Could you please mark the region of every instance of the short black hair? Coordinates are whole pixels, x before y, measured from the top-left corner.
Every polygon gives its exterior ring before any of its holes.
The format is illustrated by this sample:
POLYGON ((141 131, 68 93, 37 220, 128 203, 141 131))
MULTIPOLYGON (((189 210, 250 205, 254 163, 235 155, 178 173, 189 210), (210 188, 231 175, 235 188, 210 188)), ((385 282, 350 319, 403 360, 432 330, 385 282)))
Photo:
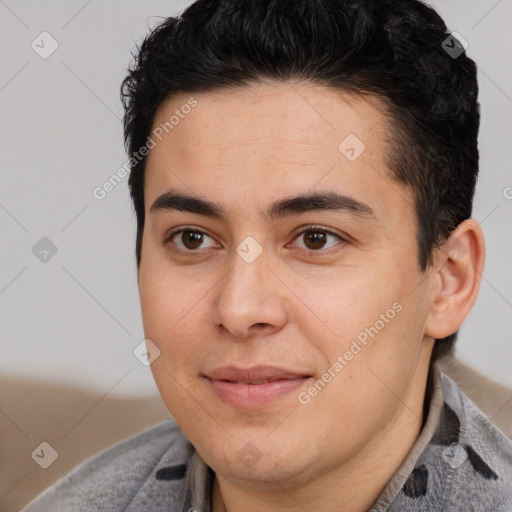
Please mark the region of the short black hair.
MULTIPOLYGON (((302 82, 346 92, 379 97, 386 106, 389 127, 387 159, 392 178, 410 187, 414 197, 417 222, 418 264, 425 273, 433 261, 433 254, 459 223, 471 216, 473 198, 478 172, 478 152, 477 141, 480 117, 476 65, 466 54, 460 42, 451 35, 442 19, 432 8, 416 0, 196 0, 178 17, 165 18, 145 39, 136 54, 121 87, 121 97, 125 111, 124 122, 125 147, 130 156, 146 144, 157 109, 168 98, 179 93, 198 93, 240 87, 262 82, 302 82)), ((144 180, 146 157, 134 160, 128 181, 137 221, 136 258, 140 268, 144 222, 144 180)), ((457 332, 435 344, 434 359, 452 352, 457 332)))

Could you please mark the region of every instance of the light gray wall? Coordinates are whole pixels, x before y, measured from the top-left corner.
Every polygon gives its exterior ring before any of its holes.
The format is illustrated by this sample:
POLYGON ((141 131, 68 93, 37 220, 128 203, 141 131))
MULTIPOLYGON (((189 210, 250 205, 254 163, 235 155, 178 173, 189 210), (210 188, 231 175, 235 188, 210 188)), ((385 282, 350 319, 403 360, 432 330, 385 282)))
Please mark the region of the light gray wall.
MULTIPOLYGON (((1 154, 0 220, 2 231, 0 294, 2 348, 0 370, 8 373, 79 383, 103 393, 138 394, 156 391, 149 368, 141 365, 131 352, 143 339, 136 282, 134 251, 135 224, 125 180, 100 201, 93 196, 93 190, 111 177, 127 160, 123 147, 119 87, 131 58, 130 49, 163 17, 179 13, 189 2, 165 1, 76 1, 0 0, 0 144, 1 154), (45 30, 59 43, 56 51, 44 60, 31 46, 32 40, 38 53, 50 52, 52 43, 48 36, 37 37, 45 30), (45 236, 58 249, 53 257, 47 241, 39 241, 45 236), (33 246, 41 259, 49 251, 43 263, 33 252, 33 246)), ((512 4, 509 0, 447 1, 433 3, 452 30, 460 33, 469 44, 468 54, 477 61, 480 72, 482 119, 480 143, 481 171, 473 216, 483 224, 489 254, 478 301, 460 334, 458 357, 495 379, 512 387, 510 330, 512 326, 512 241, 509 221, 512 213, 512 136, 512 67, 510 63, 512 4)))

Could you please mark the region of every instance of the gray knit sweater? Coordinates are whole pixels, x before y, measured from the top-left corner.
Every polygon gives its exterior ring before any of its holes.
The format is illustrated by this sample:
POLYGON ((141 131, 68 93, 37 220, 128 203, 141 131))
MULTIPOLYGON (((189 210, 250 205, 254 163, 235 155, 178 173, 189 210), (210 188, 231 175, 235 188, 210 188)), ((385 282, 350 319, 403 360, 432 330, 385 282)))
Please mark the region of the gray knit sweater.
MULTIPOLYGON (((368 512, 512 512, 512 441, 492 424, 474 404, 469 400, 452 380, 435 367, 433 373, 433 388, 427 419, 417 440, 408 456, 368 512)), ((172 419, 167 420, 113 446, 84 462, 29 504, 22 512, 190 512, 211 512, 210 498, 213 472, 202 460, 172 419)))

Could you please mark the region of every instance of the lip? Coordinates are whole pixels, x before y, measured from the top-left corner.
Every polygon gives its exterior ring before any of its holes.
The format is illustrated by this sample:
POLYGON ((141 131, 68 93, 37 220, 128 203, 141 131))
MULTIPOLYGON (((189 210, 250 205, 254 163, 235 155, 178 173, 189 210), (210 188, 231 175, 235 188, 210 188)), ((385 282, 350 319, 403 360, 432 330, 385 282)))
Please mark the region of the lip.
POLYGON ((294 391, 310 379, 312 375, 270 366, 261 366, 244 369, 231 366, 216 368, 205 375, 213 390, 224 402, 237 408, 246 409, 253 409, 263 407, 273 401, 294 391))

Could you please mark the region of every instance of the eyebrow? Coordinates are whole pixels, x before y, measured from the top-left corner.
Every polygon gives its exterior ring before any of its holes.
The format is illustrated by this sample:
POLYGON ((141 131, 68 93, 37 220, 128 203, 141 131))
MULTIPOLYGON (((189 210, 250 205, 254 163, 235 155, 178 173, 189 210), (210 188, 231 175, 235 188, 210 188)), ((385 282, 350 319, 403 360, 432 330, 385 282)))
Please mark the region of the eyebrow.
MULTIPOLYGON (((377 220, 374 212, 368 205, 349 196, 330 191, 324 191, 277 200, 264 212, 264 216, 271 220, 277 220, 291 215, 314 211, 329 211, 348 212, 354 215, 377 220)), ((202 215, 225 221, 227 217, 226 213, 222 207, 210 201, 197 197, 177 192, 170 191, 161 195, 155 200, 150 208, 151 213, 162 211, 184 211, 202 215)))

